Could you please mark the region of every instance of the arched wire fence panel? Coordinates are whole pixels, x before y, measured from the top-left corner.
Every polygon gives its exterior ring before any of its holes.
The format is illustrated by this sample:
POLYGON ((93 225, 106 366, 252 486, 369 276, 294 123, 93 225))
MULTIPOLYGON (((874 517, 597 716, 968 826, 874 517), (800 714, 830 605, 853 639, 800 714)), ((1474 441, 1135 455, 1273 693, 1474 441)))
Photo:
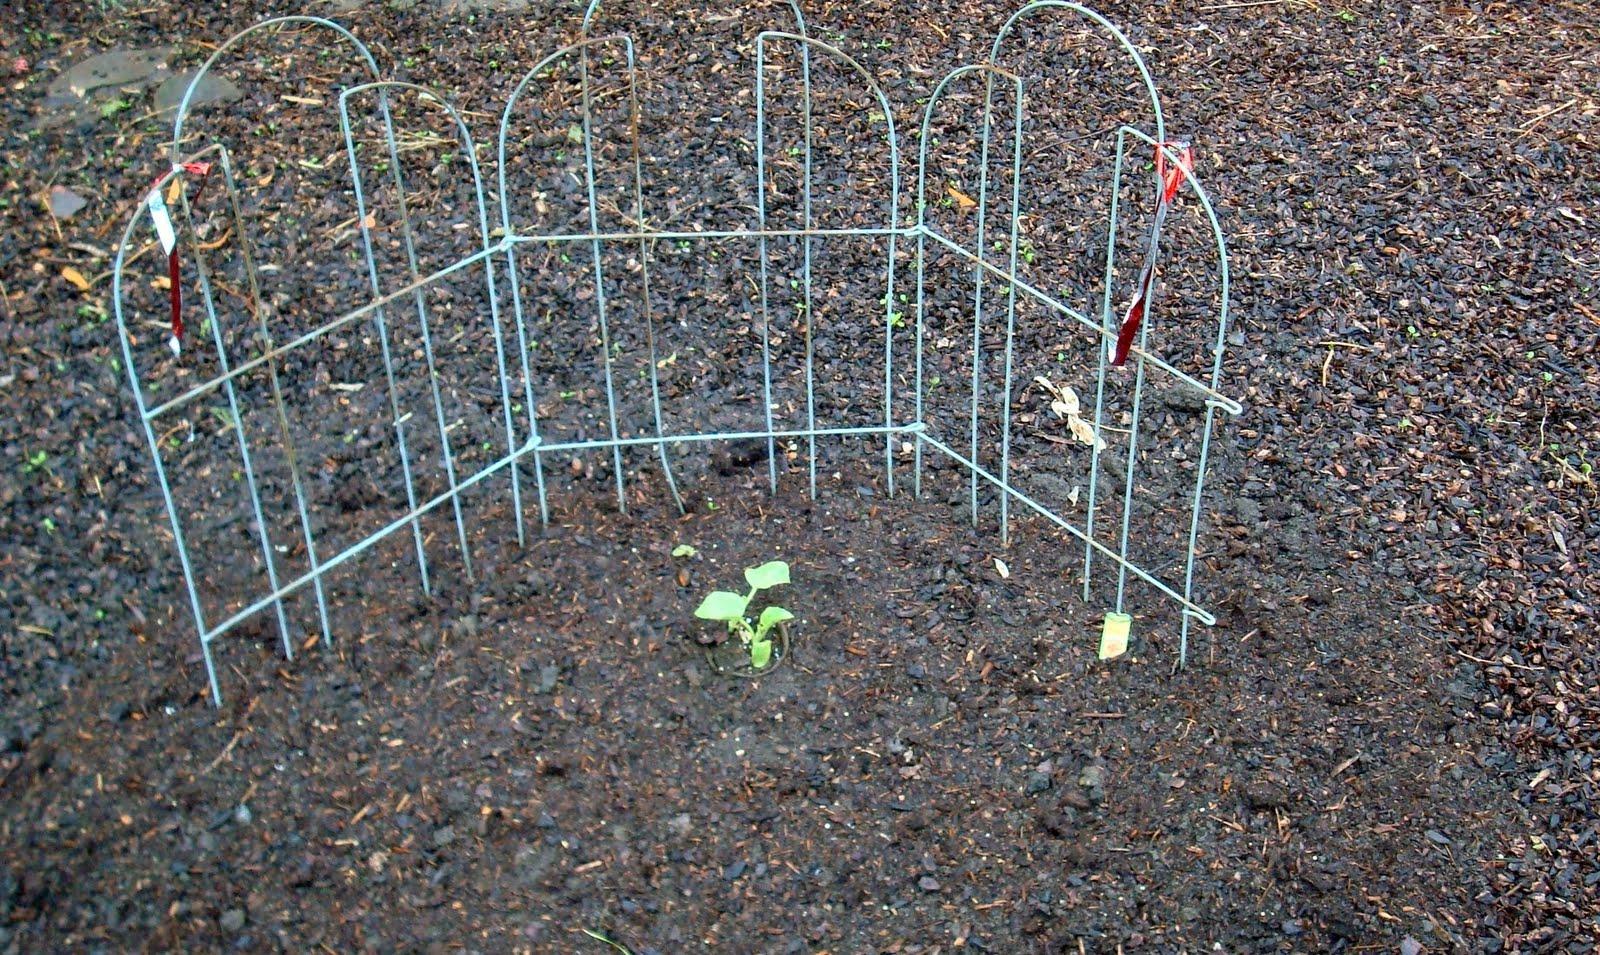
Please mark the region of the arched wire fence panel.
POLYGON ((1111 23, 1073 2, 1040 0, 1014 14, 997 36, 988 61, 954 69, 932 88, 921 115, 914 174, 904 166, 893 102, 867 68, 843 50, 794 27, 759 31, 748 45, 748 93, 735 94, 745 182, 716 211, 728 221, 686 222, 678 185, 659 182, 633 36, 589 36, 599 1, 588 8, 581 36, 523 73, 498 115, 492 147, 473 136, 470 117, 435 89, 383 79, 370 52, 340 25, 312 16, 263 22, 223 43, 195 78, 177 113, 170 169, 158 177, 124 233, 114 265, 114 317, 215 702, 223 698, 212 644, 236 630, 275 625, 283 654, 296 652, 296 621, 312 606, 320 639, 332 643, 335 573, 385 553, 389 568, 413 567, 414 586, 431 595, 447 550, 470 582, 486 511, 508 512, 519 547, 532 520, 551 521, 551 497, 563 491, 551 455, 600 455, 619 512, 653 472, 678 510, 686 508, 685 465, 715 441, 764 445, 768 490, 777 492, 780 460, 805 461, 807 494, 819 495, 819 460, 859 444, 888 492, 922 496, 930 466, 958 475, 973 528, 993 523, 1004 543, 1020 510, 1058 527, 1081 544, 1085 601, 1097 566, 1116 568, 1112 610, 1125 612, 1131 579, 1182 615, 1179 664, 1186 660, 1190 622, 1216 623, 1195 596, 1196 557, 1217 412, 1241 412, 1220 390, 1228 329, 1228 255, 1217 213, 1193 172, 1187 145, 1169 141, 1154 82, 1137 49, 1111 23), (1103 217, 1085 230, 1105 240, 1099 301, 1035 277, 1030 79, 1000 62, 1007 36, 1037 14, 1070 14, 1106 38, 1149 97, 1146 123, 1117 123, 1103 217), (245 144, 196 132, 189 99, 208 73, 225 67, 248 39, 289 39, 303 53, 310 30, 351 54, 354 72, 324 95, 283 95, 336 121, 337 143, 295 159, 292 188, 272 192, 284 168, 241 157, 245 144), (678 346, 697 331, 672 305, 697 269, 720 268, 748 320, 748 341, 686 345, 706 382, 681 381, 678 346), (1167 320, 1155 294, 1156 263, 1169 208, 1208 243, 1184 270, 1211 282, 1204 314, 1167 320), (1039 356, 1018 352, 1020 323, 1075 335, 1079 373, 1093 373, 1093 402, 1039 372, 1039 356), (1142 553, 1152 462, 1176 461, 1161 482, 1166 509, 1188 519, 1142 553), (309 204, 330 223, 332 249, 318 261, 301 250, 283 224, 295 225, 309 204), (1202 412, 1185 431, 1148 406, 1149 380, 1202 412), (1053 462, 1068 445, 1086 470, 1086 484, 1066 492, 1053 462), (1039 398, 1071 427, 1040 446, 1039 398), (144 275, 151 251, 168 258, 167 282, 144 275), (1126 208, 1155 202, 1148 229, 1130 222, 1126 208), (1142 248, 1145 268, 1132 276, 1119 248, 1142 248), (552 354, 551 338, 590 346, 552 354), (755 385, 720 388, 715 372, 755 385), (234 515, 214 521, 200 500, 234 515))

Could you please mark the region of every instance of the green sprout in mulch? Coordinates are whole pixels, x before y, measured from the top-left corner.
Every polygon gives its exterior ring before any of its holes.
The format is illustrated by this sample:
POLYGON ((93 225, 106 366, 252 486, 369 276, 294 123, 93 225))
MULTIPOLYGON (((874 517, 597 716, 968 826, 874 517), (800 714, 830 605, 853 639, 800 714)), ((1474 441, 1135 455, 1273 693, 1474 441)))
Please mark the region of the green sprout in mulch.
POLYGON ((748 651, 752 668, 759 671, 766 668, 773 659, 773 628, 794 618, 793 614, 782 606, 770 605, 762 610, 754 624, 746 615, 754 598, 762 591, 790 583, 789 565, 784 561, 775 560, 745 570, 745 578, 751 589, 744 595, 728 591, 714 591, 706 596, 694 613, 697 618, 725 623, 731 635, 737 635, 748 651))

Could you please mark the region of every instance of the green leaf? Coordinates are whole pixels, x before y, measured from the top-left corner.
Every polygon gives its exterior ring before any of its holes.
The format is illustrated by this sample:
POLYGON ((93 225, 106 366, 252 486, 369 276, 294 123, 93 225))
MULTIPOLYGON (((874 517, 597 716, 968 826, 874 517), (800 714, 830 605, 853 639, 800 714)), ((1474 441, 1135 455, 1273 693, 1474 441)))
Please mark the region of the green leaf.
POLYGON ((706 596, 694 613, 697 618, 716 621, 734 621, 742 618, 748 603, 748 598, 740 594, 723 591, 714 591, 706 596))
POLYGON ((694 557, 698 552, 696 548, 689 544, 680 544, 671 551, 671 556, 675 558, 694 557))
POLYGON ((771 640, 759 639, 750 643, 751 664, 757 670, 765 668, 771 661, 773 647, 771 640))
POLYGON ((788 563, 780 560, 775 560, 745 570, 745 577, 750 586, 756 590, 762 590, 790 583, 790 575, 788 563))
POLYGON ((794 619, 794 615, 784 608, 777 606, 769 606, 763 610, 758 621, 757 632, 757 638, 762 639, 776 624, 794 619))

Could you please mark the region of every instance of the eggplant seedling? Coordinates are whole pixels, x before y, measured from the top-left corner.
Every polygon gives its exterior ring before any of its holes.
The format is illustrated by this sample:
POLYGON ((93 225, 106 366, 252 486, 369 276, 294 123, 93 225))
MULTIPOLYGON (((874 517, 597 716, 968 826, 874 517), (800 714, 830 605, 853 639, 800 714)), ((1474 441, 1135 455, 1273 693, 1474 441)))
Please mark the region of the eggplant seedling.
POLYGON ((751 666, 756 670, 764 669, 771 663, 773 651, 772 632, 778 625, 795 618, 789 610, 777 605, 765 606, 753 625, 747 613, 758 593, 790 582, 789 565, 783 561, 772 561, 744 570, 745 578, 751 589, 744 595, 728 591, 714 591, 706 596, 694 613, 697 618, 725 623, 731 636, 736 634, 749 652, 751 666))

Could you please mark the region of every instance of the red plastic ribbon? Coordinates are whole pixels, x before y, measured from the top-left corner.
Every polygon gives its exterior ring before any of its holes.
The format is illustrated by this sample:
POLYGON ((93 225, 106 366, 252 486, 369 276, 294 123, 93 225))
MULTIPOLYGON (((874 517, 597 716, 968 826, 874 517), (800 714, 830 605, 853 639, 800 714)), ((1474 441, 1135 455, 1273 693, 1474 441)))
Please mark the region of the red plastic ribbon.
POLYGON ((1156 145, 1155 166, 1159 192, 1145 259, 1134 295, 1123 317, 1111 365, 1120 367, 1125 364, 1134 340, 1148 312, 1148 304, 1153 291, 1161 232, 1168 209, 1183 181, 1192 175, 1193 153, 1188 142, 1174 141, 1156 145), (1170 148, 1177 154, 1176 163, 1168 163, 1167 152, 1170 148))
POLYGON ((1135 336, 1141 326, 1145 316, 1147 302, 1154 276, 1154 270, 1148 268, 1142 271, 1139 285, 1123 319, 1119 332, 1111 365, 1118 368, 1125 364, 1135 336))
POLYGON ((1193 167, 1193 148, 1186 142, 1176 141, 1163 144, 1164 148, 1158 146, 1155 151, 1156 175, 1163 182, 1162 204, 1170 204, 1184 180, 1192 175, 1193 167), (1177 164, 1169 167, 1167 157, 1167 148, 1177 151, 1177 164))
MULTIPOLYGON (((168 255, 169 294, 171 317, 172 342, 175 351, 180 347, 184 332, 182 312, 181 273, 178 247, 175 242, 168 255)), ((191 205, 198 203, 208 181, 212 168, 212 163, 194 161, 183 163, 175 168, 175 172, 199 176, 200 182, 191 201, 191 205)))

